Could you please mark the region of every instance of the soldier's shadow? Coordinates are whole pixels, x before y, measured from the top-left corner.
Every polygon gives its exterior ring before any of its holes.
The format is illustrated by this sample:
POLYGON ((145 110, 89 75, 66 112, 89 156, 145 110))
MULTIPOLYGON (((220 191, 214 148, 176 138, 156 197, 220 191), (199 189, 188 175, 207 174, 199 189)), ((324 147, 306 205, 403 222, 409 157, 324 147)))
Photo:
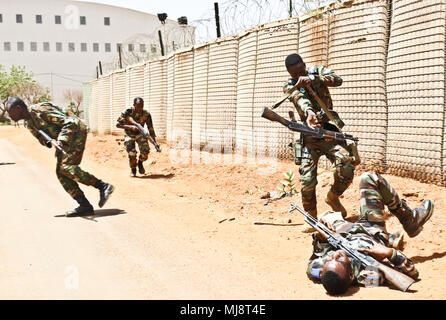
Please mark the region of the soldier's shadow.
POLYGON ((72 219, 73 218, 80 218, 91 221, 97 222, 96 218, 100 218, 125 214, 126 214, 126 210, 116 209, 100 209, 98 210, 94 210, 95 214, 90 216, 76 217, 77 216, 70 217, 66 217, 66 215, 57 215, 54 217, 63 217, 72 219))
POLYGON ((142 176, 136 176, 137 178, 142 179, 170 179, 174 177, 176 175, 172 173, 168 173, 170 174, 149 174, 142 176))

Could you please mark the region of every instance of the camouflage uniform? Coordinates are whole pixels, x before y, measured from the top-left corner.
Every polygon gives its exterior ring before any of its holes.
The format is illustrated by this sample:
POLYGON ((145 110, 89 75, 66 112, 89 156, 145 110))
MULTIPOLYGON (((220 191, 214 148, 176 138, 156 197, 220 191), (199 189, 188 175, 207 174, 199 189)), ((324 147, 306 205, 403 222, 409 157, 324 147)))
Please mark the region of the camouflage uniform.
MULTIPOLYGON (((351 223, 344 220, 339 212, 330 212, 324 213, 325 219, 330 222, 336 231, 351 242, 356 249, 363 248, 369 249, 377 243, 390 247, 389 239, 389 235, 385 228, 383 207, 386 206, 390 209, 395 208, 400 201, 398 194, 383 177, 376 173, 372 172, 366 172, 360 176, 360 187, 361 203, 359 220, 355 223, 351 223)), ((313 237, 313 254, 308 264, 307 270, 307 274, 311 279, 316 280, 320 279, 320 274, 328 257, 332 255, 336 250, 326 242, 319 239, 314 232, 313 237)), ((402 272, 415 279, 418 277, 418 273, 412 261, 405 256, 400 250, 393 249, 393 255, 389 260, 398 271, 402 272)), ((352 260, 352 267, 354 272, 356 283, 364 285, 368 275, 368 271, 364 269, 358 261, 352 260)), ((384 277, 381 273, 379 284, 384 283, 384 277)))
POLYGON ((27 121, 27 128, 39 141, 42 145, 46 146, 45 140, 41 136, 38 131, 42 130, 52 138, 63 143, 63 148, 66 152, 68 156, 63 156, 60 152, 56 150, 57 163, 56 172, 58 178, 63 187, 72 198, 76 198, 84 195, 77 182, 90 186, 94 186, 99 180, 95 177, 87 172, 83 171, 79 166, 82 159, 87 137, 87 127, 81 119, 73 115, 69 115, 61 109, 48 102, 28 106, 30 117, 27 121))
MULTIPOLYGON (((138 132, 132 131, 127 129, 125 130, 126 136, 124 144, 128 153, 129 159, 130 168, 137 168, 137 153, 135 145, 135 141, 137 143, 140 151, 139 161, 143 162, 147 160, 150 149, 147 138, 142 134, 138 132)), ((146 123, 150 134, 153 139, 156 137, 151 116, 149 112, 145 110, 143 110, 142 114, 136 113, 134 106, 125 110, 120 116, 117 121, 117 125, 132 125, 127 121, 128 117, 131 117, 136 122, 144 126, 146 123)))
MULTIPOLYGON (((335 195, 340 196, 346 190, 353 180, 354 174, 354 167, 344 149, 339 146, 343 145, 330 139, 321 139, 302 134, 300 138, 295 145, 295 160, 296 164, 300 165, 302 204, 306 211, 312 211, 316 210, 316 198, 317 170, 319 158, 324 154, 331 163, 335 169, 334 174, 334 182, 330 189, 335 195)), ((335 125, 341 128, 345 125, 335 111, 332 111, 333 107, 332 100, 329 92, 328 87, 336 87, 342 85, 342 79, 330 69, 328 69, 323 66, 314 66, 307 69, 308 74, 311 80, 311 87, 331 112, 336 122, 335 124, 330 121, 323 110, 312 96, 304 88, 296 89, 288 99, 293 102, 302 122, 305 122, 308 114, 308 110, 312 110, 316 115, 323 128, 334 131, 339 131, 335 125)), ((284 86, 284 92, 296 84, 297 79, 290 79, 284 86)))

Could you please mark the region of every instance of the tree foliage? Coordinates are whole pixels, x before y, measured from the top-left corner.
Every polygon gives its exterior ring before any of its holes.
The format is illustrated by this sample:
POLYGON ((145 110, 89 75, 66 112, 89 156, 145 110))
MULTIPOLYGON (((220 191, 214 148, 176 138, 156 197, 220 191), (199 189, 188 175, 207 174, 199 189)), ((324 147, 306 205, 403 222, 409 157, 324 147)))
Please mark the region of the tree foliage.
POLYGON ((3 118, 5 111, 5 104, 9 97, 18 96, 28 104, 33 104, 51 100, 49 93, 49 89, 44 87, 36 82, 33 78, 33 74, 26 71, 24 66, 11 66, 10 70, 5 69, 4 66, 0 65, 0 119, 3 118))
POLYGON ((68 103, 67 109, 75 115, 79 117, 83 111, 79 109, 82 102, 83 98, 83 94, 82 90, 70 89, 66 89, 63 93, 64 100, 68 103))

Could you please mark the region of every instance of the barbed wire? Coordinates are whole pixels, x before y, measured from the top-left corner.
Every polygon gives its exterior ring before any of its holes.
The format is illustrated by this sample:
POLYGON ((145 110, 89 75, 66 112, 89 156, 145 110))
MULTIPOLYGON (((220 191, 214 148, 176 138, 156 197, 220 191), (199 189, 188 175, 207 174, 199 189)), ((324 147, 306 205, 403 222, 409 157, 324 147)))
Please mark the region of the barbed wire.
MULTIPOLYGON (((219 10, 221 34, 223 36, 235 35, 247 29, 269 22, 288 18, 298 16, 319 7, 339 0, 244 0, 228 0, 223 2, 219 3, 219 10)), ((204 14, 198 19, 191 21, 189 24, 195 27, 195 42, 198 43, 214 40, 216 37, 216 31, 215 14, 213 10, 204 14)))

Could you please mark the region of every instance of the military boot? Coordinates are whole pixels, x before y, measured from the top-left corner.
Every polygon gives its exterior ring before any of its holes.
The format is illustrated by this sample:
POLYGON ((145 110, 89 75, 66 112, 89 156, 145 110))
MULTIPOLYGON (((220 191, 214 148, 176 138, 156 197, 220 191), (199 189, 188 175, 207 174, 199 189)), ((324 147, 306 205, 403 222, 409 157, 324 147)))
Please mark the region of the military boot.
POLYGON ((347 214, 347 212, 343 205, 341 203, 339 199, 339 196, 335 194, 332 190, 330 190, 327 195, 325 202, 331 207, 333 211, 337 212, 341 212, 343 218, 346 218, 347 214))
POLYGON ((142 161, 138 161, 138 169, 140 174, 145 174, 145 170, 143 164, 143 162, 142 161))
POLYGON ((390 212, 396 216, 402 225, 407 234, 412 238, 418 235, 422 230, 425 223, 429 220, 433 213, 434 207, 433 201, 429 200, 424 200, 420 207, 413 209, 409 207, 404 199, 401 199, 399 206, 395 209, 390 209, 390 212))
POLYGON ((94 215, 94 208, 86 198, 84 195, 77 197, 75 199, 78 203, 79 205, 80 206, 71 211, 67 211, 66 213, 66 217, 86 216, 93 215, 94 215))
POLYGON ((131 168, 131 176, 135 177, 137 172, 137 169, 135 168, 131 168))
POLYGON ((102 208, 114 190, 114 186, 110 184, 104 182, 100 180, 98 180, 96 184, 93 186, 98 189, 99 189, 100 193, 100 199, 99 204, 98 204, 100 208, 102 208))

